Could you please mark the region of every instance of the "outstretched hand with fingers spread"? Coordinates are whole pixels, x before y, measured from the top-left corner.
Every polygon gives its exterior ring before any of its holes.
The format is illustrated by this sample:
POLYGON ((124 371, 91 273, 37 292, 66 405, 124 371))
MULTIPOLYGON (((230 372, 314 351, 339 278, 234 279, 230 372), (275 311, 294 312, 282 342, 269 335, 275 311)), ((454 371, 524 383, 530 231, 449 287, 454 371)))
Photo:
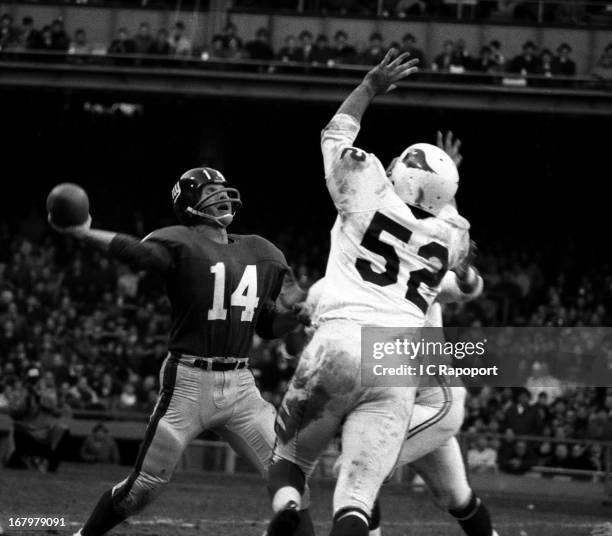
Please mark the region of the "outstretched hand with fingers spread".
POLYGON ((418 71, 418 59, 413 59, 406 61, 410 54, 409 52, 405 52, 396 57, 397 53, 396 49, 390 49, 381 62, 367 73, 364 79, 364 84, 371 88, 375 95, 386 93, 394 89, 399 81, 418 71))
POLYGON ((437 146, 446 152, 451 158, 457 167, 461 164, 463 157, 460 153, 461 141, 460 139, 453 139, 453 135, 452 131, 447 131, 445 138, 442 132, 438 130, 437 135, 437 146))

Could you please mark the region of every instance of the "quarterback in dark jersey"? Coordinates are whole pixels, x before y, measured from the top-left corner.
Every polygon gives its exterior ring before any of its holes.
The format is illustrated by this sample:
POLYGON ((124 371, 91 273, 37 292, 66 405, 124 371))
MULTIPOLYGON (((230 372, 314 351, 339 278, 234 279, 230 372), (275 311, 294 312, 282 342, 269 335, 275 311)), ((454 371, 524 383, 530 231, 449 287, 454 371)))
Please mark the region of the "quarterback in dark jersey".
MULTIPOLYGON (((228 187, 222 174, 211 168, 195 168, 183 174, 172 190, 173 205, 181 225, 159 229, 141 240, 122 234, 90 228, 90 223, 59 231, 72 235, 105 250, 118 259, 138 268, 159 273, 165 280, 172 311, 172 324, 169 342, 169 353, 160 370, 160 395, 152 415, 134 469, 126 479, 104 493, 86 523, 77 534, 84 536, 100 536, 151 502, 169 481, 186 446, 204 430, 213 430, 228 441, 237 452, 251 461, 263 476, 267 473, 274 443, 275 408, 261 397, 247 364, 252 337, 256 331, 263 338, 279 337, 297 326, 297 321, 291 306, 302 300, 305 294, 295 282, 283 254, 271 243, 257 235, 229 235, 226 230, 241 203, 239 191, 228 187)), ((305 509, 302 513, 302 534, 313 534, 312 523, 305 509)))

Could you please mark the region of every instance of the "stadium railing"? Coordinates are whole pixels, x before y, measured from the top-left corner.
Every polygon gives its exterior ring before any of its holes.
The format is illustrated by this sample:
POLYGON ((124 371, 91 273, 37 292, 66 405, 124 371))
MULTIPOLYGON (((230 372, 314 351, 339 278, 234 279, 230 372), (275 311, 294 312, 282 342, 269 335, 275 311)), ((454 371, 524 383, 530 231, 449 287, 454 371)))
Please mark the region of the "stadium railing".
POLYGON ((288 14, 314 16, 321 15, 408 20, 433 20, 437 22, 458 21, 479 21, 528 24, 569 24, 577 26, 609 26, 612 22, 612 3, 574 0, 538 0, 512 3, 508 10, 483 10, 479 8, 480 0, 444 0, 433 13, 430 7, 421 14, 412 13, 399 15, 389 8, 389 3, 384 0, 373 0, 369 8, 359 7, 339 9, 325 0, 291 0, 283 3, 282 7, 275 7, 274 2, 262 1, 257 2, 236 0, 232 8, 232 12, 277 12, 281 10, 288 14))
MULTIPOLYGON (((116 72, 146 72, 153 69, 158 73, 167 73, 169 77, 175 72, 222 72, 230 76, 237 74, 254 75, 261 77, 295 77, 315 79, 329 78, 360 79, 371 66, 340 64, 336 63, 328 64, 275 61, 261 61, 245 59, 224 59, 212 57, 207 52, 203 52, 200 57, 182 57, 132 54, 116 55, 101 53, 81 55, 42 51, 28 51, 6 50, 0 52, 0 65, 23 64, 33 69, 84 70, 110 69, 116 72)), ((507 72, 493 72, 489 73, 458 70, 452 71, 421 70, 403 83, 454 84, 473 86, 500 87, 519 90, 525 87, 536 89, 571 91, 574 96, 577 92, 608 91, 612 89, 612 72, 610 80, 591 76, 575 76, 571 77, 515 74, 507 72)))
MULTIPOLYGON (((602 448, 603 466, 601 470, 591 471, 533 465, 526 474, 531 476, 579 479, 603 484, 604 494, 612 500, 612 440, 554 438, 545 436, 515 435, 513 441, 526 441, 529 445, 545 443, 572 445, 577 444, 587 447, 598 445, 602 448)), ((149 415, 137 412, 109 412, 85 410, 75 410, 70 425, 70 430, 73 437, 84 439, 98 422, 104 422, 110 433, 117 440, 141 442, 149 415)), ((185 452, 178 469, 211 469, 220 470, 228 474, 233 474, 241 471, 236 454, 225 441, 210 439, 206 436, 194 440, 185 452)), ((332 468, 340 452, 338 443, 334 442, 321 457, 315 477, 328 478, 333 476, 332 468)), ((458 435, 462 451, 466 455, 469 442, 480 437, 504 441, 507 437, 503 434, 485 432, 481 433, 463 432, 458 435)), ((12 427, 11 419, 6 412, 0 411, 0 455, 12 427)), ((402 483, 411 482, 414 474, 409 468, 400 468, 392 477, 393 482, 402 483)))
MULTIPOLYGON (((602 470, 580 470, 568 468, 533 465, 527 473, 533 476, 539 476, 566 477, 591 480, 593 482, 599 482, 603 484, 604 491, 607 497, 612 498, 612 441, 608 440, 564 438, 557 438, 545 436, 523 435, 513 435, 512 442, 524 441, 529 445, 545 443, 571 445, 580 445, 585 447, 600 446, 602 450, 603 465, 602 470)), ((497 439, 501 441, 508 440, 504 434, 494 433, 488 433, 462 432, 459 436, 462 452, 467 453, 469 442, 480 437, 484 437, 488 439, 497 439)))

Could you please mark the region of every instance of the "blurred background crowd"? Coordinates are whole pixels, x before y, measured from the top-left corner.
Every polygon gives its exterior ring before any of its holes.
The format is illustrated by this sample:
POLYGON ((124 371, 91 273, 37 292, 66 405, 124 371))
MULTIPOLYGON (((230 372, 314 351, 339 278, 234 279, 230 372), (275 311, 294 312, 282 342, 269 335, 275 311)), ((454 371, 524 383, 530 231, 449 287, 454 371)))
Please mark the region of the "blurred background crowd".
MULTIPOLYGON (((222 33, 214 35, 209 43, 202 44, 186 31, 185 24, 179 20, 169 28, 152 28, 148 22, 143 22, 136 28, 119 28, 115 39, 109 43, 93 43, 88 40, 87 28, 66 29, 61 18, 39 27, 29 15, 15 22, 10 14, 6 13, 0 17, 0 52, 51 52, 67 54, 70 62, 86 62, 87 56, 116 55, 134 55, 215 61, 251 60, 270 63, 268 67, 260 66, 260 70, 273 72, 279 67, 277 62, 296 63, 325 68, 376 65, 391 46, 420 59, 420 68, 441 72, 456 73, 470 72, 483 73, 508 73, 522 75, 552 77, 574 77, 578 68, 572 56, 572 45, 566 42, 559 42, 554 49, 540 49, 531 39, 520 44, 522 52, 514 57, 506 57, 503 43, 495 38, 477 50, 471 50, 464 39, 446 40, 439 53, 427 58, 414 35, 407 31, 400 41, 391 41, 379 32, 372 33, 367 42, 354 42, 346 30, 338 30, 332 35, 314 35, 308 30, 285 37, 283 47, 273 49, 268 29, 262 27, 256 33, 255 39, 247 41, 241 38, 239 30, 233 22, 227 22, 222 33)), ((586 69, 593 77, 612 80, 612 43, 609 43, 586 69)), ((4 55, 9 59, 18 56, 4 55)))
MULTIPOLYGON (((42 407, 55 417, 68 421, 74 414, 86 410, 127 417, 150 412, 156 403, 159 365, 166 353, 166 339, 170 323, 169 306, 159 281, 67 239, 50 234, 44 219, 34 210, 16 228, 4 223, 0 228, 0 411, 11 411, 11 404, 35 384, 42 407)), ((602 469, 602 451, 598 446, 587 448, 583 444, 547 443, 530 444, 514 439, 516 435, 536 435, 559 439, 612 439, 612 388, 585 388, 566 381, 552 381, 546 367, 516 347, 516 355, 507 356, 525 369, 529 389, 473 388, 468 399, 464 431, 480 435, 469 445, 468 462, 477 471, 498 470, 522 474, 535 465, 595 470, 602 469), (502 440, 485 434, 505 434, 502 440)), ((552 271, 545 259, 519 250, 488 250, 483 246, 477 263, 485 279, 485 295, 473 304, 446 307, 445 320, 448 325, 485 326, 610 326, 612 305, 612 275, 605 265, 597 271, 580 273, 569 263, 558 262, 552 271)), ((265 398, 278 405, 297 362, 290 345, 281 340, 267 341, 254 337, 250 365, 265 398)), ((314 243, 287 230, 270 237, 285 251, 302 285, 307 287, 322 275, 327 244, 314 243)), ((86 440, 80 456, 87 461, 102 443, 105 461, 118 461, 118 455, 103 425, 86 440)), ((137 215, 132 229, 125 229, 142 237, 144 225, 137 215)))

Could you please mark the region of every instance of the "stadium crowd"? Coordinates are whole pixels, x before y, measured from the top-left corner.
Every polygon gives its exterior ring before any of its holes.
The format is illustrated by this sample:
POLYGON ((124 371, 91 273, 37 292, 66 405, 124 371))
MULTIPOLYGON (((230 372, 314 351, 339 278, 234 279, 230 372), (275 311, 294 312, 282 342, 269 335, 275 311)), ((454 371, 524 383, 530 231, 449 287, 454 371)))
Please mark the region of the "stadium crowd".
MULTIPOLYGON (((53 417, 68 421, 76 411, 94 410, 127 416, 151 412, 157 397, 157 371, 166 351, 165 343, 169 325, 169 304, 157 279, 135 271, 100 254, 80 247, 76 242, 50 234, 45 221, 34 212, 15 229, 0 225, 0 411, 11 411, 12 404, 34 385, 53 417)), ((525 472, 534 465, 600 470, 603 462, 600 447, 544 443, 534 446, 513 438, 517 435, 538 435, 558 439, 612 439, 612 389, 580 387, 571 382, 551 381, 546 365, 517 350, 516 356, 529 376, 525 384, 531 389, 475 388, 468 399, 464 431, 481 434, 469 449, 468 460, 474 470, 498 469, 515 473, 525 472), (487 438, 486 434, 505 434, 504 438, 487 438)), ((560 261, 558 273, 549 272, 545 260, 519 251, 504 254, 500 251, 481 252, 478 263, 486 282, 484 296, 474 303, 446 308, 446 322, 450 325, 485 326, 607 326, 612 320, 607 312, 612 310, 612 277, 604 267, 600 272, 577 275, 560 261)), ((267 342, 255 337, 250 364, 265 398, 278 405, 296 364, 283 340, 267 342)), ((284 248, 302 284, 307 286, 320 277, 325 260, 325 245, 306 247, 307 236, 293 242, 287 232, 276 237, 276 242, 284 248)), ((104 429, 97 429, 88 440, 88 444, 104 443, 105 460, 117 459, 104 429)), ((144 235, 141 221, 132 232, 144 235)), ((606 339, 604 346, 612 356, 612 343, 606 339)), ((88 459, 90 446, 83 446, 83 458, 88 459)))
MULTIPOLYGON (((380 2, 373 2, 366 0, 303 0, 299 3, 294 0, 234 0, 234 7, 240 9, 278 9, 295 10, 301 7, 302 11, 319 12, 325 14, 394 17, 398 18, 415 17, 457 18, 458 14, 458 2, 445 2, 441 0, 384 0, 380 2)), ((578 2, 571 5, 560 2, 548 1, 540 13, 535 3, 516 1, 492 0, 463 1, 461 12, 462 17, 485 19, 532 21, 542 20, 559 23, 575 23, 592 21, 601 15, 605 15, 605 10, 602 5, 591 2, 578 2)))
MULTIPOLYGON (((353 43, 345 30, 339 30, 331 37, 324 34, 315 36, 307 29, 296 35, 286 35, 282 48, 273 50, 268 29, 262 27, 256 33, 255 39, 245 42, 240 36, 235 24, 228 22, 222 33, 214 35, 208 44, 198 45, 188 33, 183 21, 177 21, 170 30, 161 27, 154 33, 148 22, 142 22, 134 34, 124 27, 119 28, 115 39, 108 45, 90 43, 85 28, 77 28, 70 38, 62 20, 58 19, 40 29, 36 28, 32 17, 24 17, 20 25, 6 12, 0 18, 0 51, 42 51, 68 54, 71 61, 82 62, 87 55, 124 55, 161 56, 181 58, 199 58, 205 61, 248 60, 305 63, 316 67, 333 68, 342 65, 368 66, 378 63, 390 47, 409 52, 419 59, 421 68, 450 73, 476 72, 483 73, 510 73, 522 75, 556 76, 571 77, 576 75, 577 67, 572 57, 572 46, 566 42, 560 43, 554 51, 547 48, 539 49, 533 41, 523 43, 521 53, 511 58, 506 58, 499 40, 493 39, 476 53, 470 51, 464 39, 445 41, 441 51, 432 58, 426 58, 414 35, 408 32, 402 38, 401 42, 390 42, 379 32, 372 33, 366 43, 353 43)), ((606 47, 590 71, 598 79, 612 79, 612 42, 606 47)), ((271 65, 269 71, 277 68, 271 65)))

